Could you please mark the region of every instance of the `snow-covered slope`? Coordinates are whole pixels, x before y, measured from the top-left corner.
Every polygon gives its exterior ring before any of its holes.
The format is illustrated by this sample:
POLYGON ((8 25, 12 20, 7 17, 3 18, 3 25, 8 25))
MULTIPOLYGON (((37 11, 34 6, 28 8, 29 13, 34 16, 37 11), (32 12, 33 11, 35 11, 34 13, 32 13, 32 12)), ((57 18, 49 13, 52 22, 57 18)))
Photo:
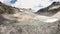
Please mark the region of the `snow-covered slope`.
POLYGON ((19 8, 28 8, 26 9, 31 8, 36 11, 33 12, 35 12, 40 9, 47 7, 53 3, 55 1, 60 1, 58 0, 0 0, 1 2, 7 5, 8 5, 19 8))

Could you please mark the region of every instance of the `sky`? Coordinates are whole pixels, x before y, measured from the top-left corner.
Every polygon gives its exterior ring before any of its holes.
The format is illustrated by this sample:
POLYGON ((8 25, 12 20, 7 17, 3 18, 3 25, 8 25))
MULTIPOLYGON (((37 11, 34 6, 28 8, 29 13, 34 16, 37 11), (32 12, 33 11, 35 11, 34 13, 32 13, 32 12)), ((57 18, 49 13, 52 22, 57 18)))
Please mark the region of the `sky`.
POLYGON ((60 0, 0 0, 1 2, 7 5, 8 5, 19 8, 31 8, 36 11, 38 11, 40 9, 47 7, 53 3, 55 1, 60 1, 60 0))

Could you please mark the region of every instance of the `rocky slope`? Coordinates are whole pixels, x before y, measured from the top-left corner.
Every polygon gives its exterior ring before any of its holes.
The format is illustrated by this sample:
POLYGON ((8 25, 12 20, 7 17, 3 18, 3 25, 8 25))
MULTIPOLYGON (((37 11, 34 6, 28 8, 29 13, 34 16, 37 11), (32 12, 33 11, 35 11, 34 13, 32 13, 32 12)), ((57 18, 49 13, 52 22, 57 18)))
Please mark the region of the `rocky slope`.
POLYGON ((58 12, 60 11, 60 2, 53 2, 51 5, 43 9, 38 10, 38 12, 35 12, 38 14, 48 16, 52 16, 58 12))
MULTIPOLYGON (((60 28, 59 27, 60 27, 60 20, 58 19, 56 21, 53 21, 53 22, 44 22, 50 20, 50 19, 55 19, 55 18, 49 18, 49 17, 44 18, 45 16, 43 17, 39 15, 33 16, 33 14, 32 15, 30 14, 26 11, 26 12, 20 11, 18 8, 12 7, 11 6, 8 6, 0 2, 0 34, 59 34, 60 32, 59 32, 60 31, 60 28), (41 20, 43 20, 42 22, 41 20), (37 17, 36 16, 37 16, 37 17), (38 18, 39 17, 39 18, 38 18), (38 18, 38 19, 37 18, 38 18), (42 18, 43 18, 43 19, 42 18)), ((49 10, 51 10, 50 8, 49 10)))

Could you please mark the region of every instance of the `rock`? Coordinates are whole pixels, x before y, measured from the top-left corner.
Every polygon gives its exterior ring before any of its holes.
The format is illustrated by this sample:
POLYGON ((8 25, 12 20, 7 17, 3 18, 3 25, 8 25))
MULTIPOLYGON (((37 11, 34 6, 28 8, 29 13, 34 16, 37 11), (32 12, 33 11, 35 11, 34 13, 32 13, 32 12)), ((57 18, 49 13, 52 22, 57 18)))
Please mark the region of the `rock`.
POLYGON ((59 16, 60 12, 60 11, 58 12, 54 15, 51 17, 59 18, 60 20, 60 14, 59 16))
POLYGON ((9 6, 6 5, 0 2, 0 13, 2 14, 3 13, 14 14, 14 13, 19 11, 18 8, 13 7, 9 6))
MULTIPOLYGON (((30 25, 26 24, 27 25, 22 24, 23 22, 21 24, 23 25, 17 25, 17 23, 13 25, 12 24, 8 25, 10 24, 4 25, 0 25, 0 34, 56 34, 58 31, 58 21, 57 21, 53 23, 46 23, 44 22, 45 23, 41 22, 38 23, 43 23, 39 25, 37 24, 39 26, 34 25, 30 25)), ((31 24, 34 23, 33 21, 31 24)), ((37 23, 39 22, 35 22, 37 23)), ((18 22, 18 24, 19 24, 19 23, 18 22)))
POLYGON ((53 2, 51 5, 45 8, 41 9, 36 12, 36 14, 48 16, 52 17, 50 16, 52 16, 58 12, 60 11, 60 2, 53 2))
POLYGON ((5 5, 3 3, 0 3, 0 6, 1 8, 0 8, 0 13, 2 14, 0 15, 0 34, 57 34, 60 31, 60 20, 56 18, 48 17, 47 16, 36 15, 34 14, 34 17, 33 14, 31 14, 26 11, 26 12, 23 12, 19 10, 18 8, 13 7, 5 5), (52 22, 51 20, 53 20, 52 22), (1 12, 2 12, 2 13, 1 12), (26 12, 27 12, 27 13, 26 12))

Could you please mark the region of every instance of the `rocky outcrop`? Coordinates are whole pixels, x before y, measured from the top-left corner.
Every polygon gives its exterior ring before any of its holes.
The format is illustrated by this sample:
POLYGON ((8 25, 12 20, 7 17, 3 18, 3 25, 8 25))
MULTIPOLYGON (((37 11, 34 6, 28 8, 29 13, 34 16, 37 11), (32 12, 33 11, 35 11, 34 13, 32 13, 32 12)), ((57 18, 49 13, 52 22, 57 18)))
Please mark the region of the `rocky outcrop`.
POLYGON ((16 12, 18 12, 18 8, 13 7, 9 6, 6 5, 0 2, 0 14, 4 13, 13 14, 16 12))
POLYGON ((38 10, 38 12, 36 12, 36 14, 48 16, 52 16, 58 12, 60 11, 60 2, 53 2, 51 5, 45 8, 38 10))

